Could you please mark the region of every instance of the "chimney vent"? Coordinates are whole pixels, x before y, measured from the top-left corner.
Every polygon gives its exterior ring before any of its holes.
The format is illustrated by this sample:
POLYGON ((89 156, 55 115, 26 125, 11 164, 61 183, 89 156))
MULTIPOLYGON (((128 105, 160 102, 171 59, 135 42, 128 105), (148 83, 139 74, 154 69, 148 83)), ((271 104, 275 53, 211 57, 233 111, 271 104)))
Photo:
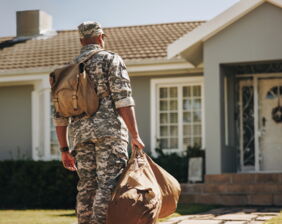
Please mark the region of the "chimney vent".
POLYGON ((38 10, 29 10, 25 11, 17 11, 16 15, 17 19, 17 37, 27 37, 34 36, 43 35, 47 33, 52 30, 52 17, 46 13, 42 11, 38 10))

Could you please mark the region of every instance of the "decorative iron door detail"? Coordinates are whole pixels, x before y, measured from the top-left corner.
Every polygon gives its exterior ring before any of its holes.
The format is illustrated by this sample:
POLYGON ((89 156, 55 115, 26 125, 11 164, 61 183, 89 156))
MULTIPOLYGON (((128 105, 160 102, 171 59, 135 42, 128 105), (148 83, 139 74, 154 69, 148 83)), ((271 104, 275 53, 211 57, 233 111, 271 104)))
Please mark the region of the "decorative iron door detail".
POLYGON ((237 111, 238 109, 237 131, 238 135, 239 143, 240 164, 242 171, 250 171, 255 169, 255 130, 254 107, 254 89, 252 80, 238 80, 238 84, 239 89, 238 94, 238 104, 237 111))

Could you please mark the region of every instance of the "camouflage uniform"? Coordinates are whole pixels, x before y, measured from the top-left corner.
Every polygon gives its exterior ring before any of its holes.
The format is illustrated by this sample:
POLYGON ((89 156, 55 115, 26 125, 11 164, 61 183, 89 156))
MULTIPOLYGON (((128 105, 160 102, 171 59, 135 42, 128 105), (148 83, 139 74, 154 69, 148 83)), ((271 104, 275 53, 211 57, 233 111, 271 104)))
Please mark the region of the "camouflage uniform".
MULTIPOLYGON (((71 154, 76 158, 77 171, 79 178, 76 209, 79 224, 105 224, 106 213, 112 190, 116 184, 117 178, 125 167, 128 159, 127 147, 128 145, 128 130, 123 120, 118 113, 117 108, 130 106, 134 106, 134 101, 131 94, 131 89, 130 80, 124 63, 120 56, 114 53, 106 51, 101 51, 89 59, 85 64, 85 68, 92 81, 96 84, 96 89, 97 93, 100 98, 100 105, 98 110, 91 118, 83 118, 75 120, 69 123, 69 119, 53 114, 53 121, 56 126, 68 126, 68 131, 69 143, 71 146, 71 154), (109 96, 101 96, 107 91, 111 92, 109 96)), ((78 62, 82 60, 95 50, 100 49, 100 45, 90 44, 82 47, 80 56, 74 59, 78 62)))

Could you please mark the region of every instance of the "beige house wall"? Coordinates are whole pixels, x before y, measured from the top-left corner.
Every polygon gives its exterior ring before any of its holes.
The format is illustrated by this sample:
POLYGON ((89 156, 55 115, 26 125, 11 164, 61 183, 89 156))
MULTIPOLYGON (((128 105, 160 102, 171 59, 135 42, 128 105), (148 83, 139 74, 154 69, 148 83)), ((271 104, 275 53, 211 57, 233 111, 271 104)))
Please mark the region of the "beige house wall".
POLYGON ((1 113, 0 120, 0 160, 13 159, 21 159, 25 158, 32 159, 32 142, 31 113, 31 94, 33 90, 33 85, 26 85, 24 86, 12 86, 0 87, 0 102, 1 108, 0 115, 1 113))

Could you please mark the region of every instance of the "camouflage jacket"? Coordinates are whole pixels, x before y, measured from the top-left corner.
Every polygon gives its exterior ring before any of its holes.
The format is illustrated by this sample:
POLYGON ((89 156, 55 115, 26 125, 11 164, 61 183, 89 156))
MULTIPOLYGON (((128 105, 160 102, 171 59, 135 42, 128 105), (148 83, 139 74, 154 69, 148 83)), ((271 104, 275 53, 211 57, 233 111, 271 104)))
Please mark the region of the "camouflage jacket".
MULTIPOLYGON (((123 120, 118 113, 117 108, 131 106, 135 105, 132 95, 130 80, 124 63, 121 57, 114 53, 106 51, 100 51, 85 62, 85 69, 91 80, 95 83, 97 95, 100 97, 98 110, 91 118, 82 118, 73 122, 69 122, 69 118, 61 117, 53 113, 53 122, 55 126, 68 126, 69 143, 73 146, 79 143, 87 141, 90 139, 94 139, 106 137, 114 137, 123 139, 128 141, 128 130, 123 120), (110 95, 101 97, 107 91, 109 91, 110 95)), ((82 60, 94 50, 100 49, 99 45, 92 44, 82 47, 82 48, 79 56, 74 59, 74 61, 78 62, 82 60)))

